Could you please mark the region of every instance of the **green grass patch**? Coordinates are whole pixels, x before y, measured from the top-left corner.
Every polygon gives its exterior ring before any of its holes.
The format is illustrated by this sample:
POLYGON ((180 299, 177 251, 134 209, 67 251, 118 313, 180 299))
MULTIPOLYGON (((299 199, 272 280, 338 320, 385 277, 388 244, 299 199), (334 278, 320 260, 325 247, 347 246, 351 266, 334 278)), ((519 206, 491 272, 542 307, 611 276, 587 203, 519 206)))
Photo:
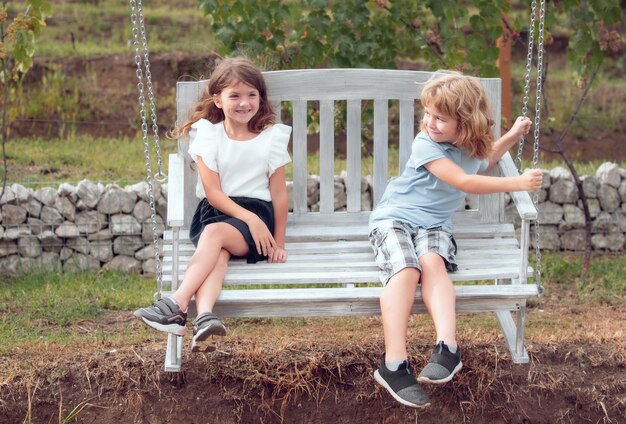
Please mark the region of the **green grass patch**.
MULTIPOLYGON (((38 39, 36 55, 42 57, 86 57, 122 53, 127 54, 134 51, 130 16, 131 12, 128 0, 108 0, 103 1, 57 2, 53 3, 52 16, 47 19, 47 26, 38 39)), ((196 0, 157 0, 143 3, 144 19, 150 52, 176 51, 191 52, 205 52, 213 50, 215 43, 209 31, 209 19, 199 8, 196 0)))
MULTIPOLYGON (((7 142, 9 182, 18 182, 26 186, 37 186, 58 185, 59 180, 74 184, 83 179, 102 182, 134 183, 146 178, 144 147, 141 137, 134 139, 103 139, 82 135, 74 138, 62 139, 44 139, 40 138, 24 139, 12 139, 7 142)), ((167 155, 177 149, 175 141, 166 139, 161 141, 161 153, 165 173, 167 170, 167 155)), ((156 173, 156 159, 151 157, 153 172, 156 173)))
MULTIPOLYGON (((154 279, 133 275, 114 272, 104 272, 94 273, 85 272, 64 274, 50 273, 35 273, 22 275, 11 281, 0 282, 0 339, 12 342, 0 344, 0 355, 8 354, 13 349, 28 345, 39 344, 46 346, 52 344, 71 345, 87 338, 96 342, 100 342, 125 336, 121 334, 109 333, 106 329, 94 330, 91 325, 87 324, 81 326, 81 322, 98 322, 105 310, 126 311, 144 305, 151 299, 156 287, 154 279)), ((146 336, 142 333, 130 336, 142 338, 146 336)))

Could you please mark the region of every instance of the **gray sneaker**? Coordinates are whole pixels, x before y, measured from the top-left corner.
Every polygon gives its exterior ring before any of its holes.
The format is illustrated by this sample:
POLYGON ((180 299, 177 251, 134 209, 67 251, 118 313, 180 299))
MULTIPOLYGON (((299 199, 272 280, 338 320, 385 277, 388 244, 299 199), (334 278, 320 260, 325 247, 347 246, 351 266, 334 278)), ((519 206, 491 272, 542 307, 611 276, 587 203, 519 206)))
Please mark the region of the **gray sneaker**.
POLYGON ((226 329, 222 322, 218 318, 215 314, 209 312, 201 314, 196 318, 193 324, 193 335, 191 348, 193 352, 201 352, 214 351, 216 348, 212 341, 212 336, 226 336, 226 329))
POLYGON ((158 330, 180 336, 184 336, 186 332, 186 326, 187 314, 183 312, 178 305, 173 299, 165 297, 157 300, 149 307, 137 309, 133 314, 149 326, 158 330))
POLYGON ((457 347, 456 353, 451 353, 447 345, 441 340, 435 347, 427 365, 423 369, 418 378, 418 381, 423 382, 439 384, 449 382, 462 367, 462 364, 460 356, 460 349, 457 347))
POLYGON ((427 395, 415 379, 408 361, 404 361, 400 366, 397 371, 392 371, 387 368, 385 364, 385 355, 383 354, 379 369, 374 372, 374 379, 382 386, 399 402, 404 405, 417 408, 423 408, 430 405, 430 401, 427 395))

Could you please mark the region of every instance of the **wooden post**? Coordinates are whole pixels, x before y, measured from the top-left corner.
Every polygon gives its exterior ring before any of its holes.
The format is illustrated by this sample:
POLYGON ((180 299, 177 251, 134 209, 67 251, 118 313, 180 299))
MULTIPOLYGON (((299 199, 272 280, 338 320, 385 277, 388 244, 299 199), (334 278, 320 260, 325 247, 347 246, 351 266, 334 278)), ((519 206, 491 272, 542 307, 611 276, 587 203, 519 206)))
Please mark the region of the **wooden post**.
MULTIPOLYGON (((508 129, 512 124, 512 117, 511 78, 510 66, 511 62, 511 35, 506 25, 503 23, 503 35, 498 39, 497 43, 499 50, 499 55, 497 63, 499 70, 500 77, 502 81, 501 112, 502 116, 506 121, 503 126, 508 129)), ((507 17, 503 16, 503 21, 506 21, 507 17)))

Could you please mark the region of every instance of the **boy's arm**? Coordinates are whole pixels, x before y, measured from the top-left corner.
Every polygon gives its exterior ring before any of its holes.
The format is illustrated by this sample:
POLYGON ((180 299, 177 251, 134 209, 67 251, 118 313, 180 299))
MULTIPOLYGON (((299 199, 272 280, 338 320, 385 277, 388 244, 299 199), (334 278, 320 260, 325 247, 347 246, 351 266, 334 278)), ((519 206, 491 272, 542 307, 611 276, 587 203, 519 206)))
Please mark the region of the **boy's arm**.
POLYGON ((531 120, 520 116, 516 120, 510 130, 506 132, 503 136, 494 143, 488 158, 489 162, 487 169, 490 169, 495 166, 502 156, 522 137, 529 132, 531 125, 531 120))
POLYGON ((523 191, 533 191, 541 189, 542 178, 542 174, 541 170, 535 169, 527 170, 523 175, 514 177, 498 177, 467 174, 463 169, 448 158, 440 158, 424 165, 431 173, 444 182, 466 193, 475 194, 487 194, 500 192, 523 191))

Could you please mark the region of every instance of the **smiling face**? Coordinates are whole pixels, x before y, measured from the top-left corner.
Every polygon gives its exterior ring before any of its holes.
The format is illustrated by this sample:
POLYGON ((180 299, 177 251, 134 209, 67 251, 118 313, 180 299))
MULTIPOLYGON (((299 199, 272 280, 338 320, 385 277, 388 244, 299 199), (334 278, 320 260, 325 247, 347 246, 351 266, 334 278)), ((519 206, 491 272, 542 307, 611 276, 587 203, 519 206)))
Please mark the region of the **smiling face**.
POLYGON ((446 142, 454 143, 457 139, 459 135, 458 126, 458 121, 454 118, 444 114, 431 107, 425 107, 422 129, 426 131, 432 140, 439 143, 446 142))
POLYGON ((255 116, 259 109, 260 101, 259 91, 254 87, 243 82, 238 81, 226 87, 220 94, 213 95, 214 104, 223 111, 225 118, 226 124, 233 128, 245 126, 246 128, 249 121, 255 116))

